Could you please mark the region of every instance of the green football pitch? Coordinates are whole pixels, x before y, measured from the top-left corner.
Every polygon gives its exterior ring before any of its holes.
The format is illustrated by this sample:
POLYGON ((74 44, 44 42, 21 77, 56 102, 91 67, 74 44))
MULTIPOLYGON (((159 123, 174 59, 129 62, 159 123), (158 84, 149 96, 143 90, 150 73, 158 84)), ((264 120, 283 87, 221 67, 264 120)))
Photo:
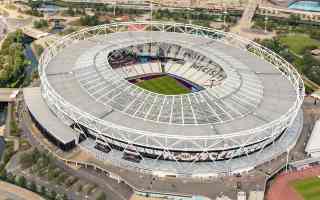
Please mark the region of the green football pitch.
POLYGON ((291 186, 302 196, 304 200, 320 200, 320 178, 318 177, 312 177, 314 178, 310 178, 302 180, 295 181, 291 183, 291 186))
POLYGON ((138 85, 140 87, 153 92, 161 94, 170 95, 185 94, 190 92, 190 90, 182 85, 181 83, 172 77, 168 76, 162 76, 152 79, 148 80, 144 80, 137 83, 135 84, 138 85))

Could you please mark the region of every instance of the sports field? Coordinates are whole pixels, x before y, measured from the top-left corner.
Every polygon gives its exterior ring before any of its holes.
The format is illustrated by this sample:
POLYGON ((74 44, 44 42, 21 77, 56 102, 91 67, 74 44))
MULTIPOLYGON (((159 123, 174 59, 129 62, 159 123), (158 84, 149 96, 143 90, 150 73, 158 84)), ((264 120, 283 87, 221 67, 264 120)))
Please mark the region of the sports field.
POLYGON ((150 91, 161 94, 170 95, 183 94, 190 93, 190 90, 186 87, 184 86, 178 81, 172 77, 168 76, 162 76, 152 79, 148 80, 144 80, 135 84, 138 85, 138 86, 150 91))
POLYGON ((310 38, 310 36, 303 34, 287 34, 289 35, 281 36, 280 38, 280 42, 285 45, 293 52, 297 54, 302 54, 305 48, 312 46, 316 46, 318 47, 320 46, 320 42, 314 39, 310 38))
POLYGON ((293 181, 290 185, 302 196, 304 200, 320 200, 320 178, 318 177, 311 177, 313 178, 309 178, 302 180, 293 181))

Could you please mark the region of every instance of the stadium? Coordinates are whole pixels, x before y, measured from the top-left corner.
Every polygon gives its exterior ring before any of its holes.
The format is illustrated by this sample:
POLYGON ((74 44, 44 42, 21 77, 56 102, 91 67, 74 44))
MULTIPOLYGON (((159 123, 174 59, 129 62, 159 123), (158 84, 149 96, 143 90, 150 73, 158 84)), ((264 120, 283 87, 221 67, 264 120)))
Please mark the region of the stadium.
POLYGON ((304 84, 298 73, 291 65, 274 53, 254 42, 233 34, 194 25, 169 22, 126 22, 96 26, 73 33, 45 49, 39 61, 40 88, 28 88, 24 90, 25 103, 34 122, 47 138, 63 150, 68 151, 77 146, 94 155, 98 160, 107 161, 116 166, 158 175, 187 176, 204 176, 244 172, 275 158, 294 146, 299 136, 302 124, 302 114, 300 109, 304 96, 304 84))

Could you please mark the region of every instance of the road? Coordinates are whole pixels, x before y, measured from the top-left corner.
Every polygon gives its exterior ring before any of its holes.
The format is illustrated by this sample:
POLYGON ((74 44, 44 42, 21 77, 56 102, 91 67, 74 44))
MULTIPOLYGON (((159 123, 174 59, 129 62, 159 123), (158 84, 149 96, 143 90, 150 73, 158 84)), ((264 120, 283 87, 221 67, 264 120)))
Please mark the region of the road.
POLYGON ((2 42, 5 37, 8 30, 8 27, 7 22, 5 18, 6 17, 0 16, 0 47, 2 46, 2 42))
MULTIPOLYGON (((63 162, 59 160, 54 159, 56 165, 64 171, 71 175, 87 182, 95 184, 99 186, 105 193, 110 200, 127 200, 131 197, 132 193, 132 189, 126 185, 122 183, 118 184, 116 181, 108 177, 93 173, 84 169, 76 170, 72 169, 63 162)), ((23 112, 21 116, 23 116, 21 123, 21 129, 22 135, 30 141, 31 145, 40 148, 41 146, 35 139, 30 132, 30 127, 29 127, 32 123, 27 116, 27 112, 23 112)), ((78 193, 71 191, 66 191, 65 187, 59 186, 55 186, 55 190, 58 192, 63 193, 67 192, 68 197, 75 200, 78 199, 87 199, 86 197, 78 193)), ((34 181, 51 189, 52 185, 53 184, 33 177, 34 181)), ((27 174, 24 175, 29 178, 27 174)))
POLYGON ((30 191, 17 186, 6 182, 0 181, 0 200, 10 199, 19 200, 44 200, 43 198, 36 194, 30 191))
POLYGON ((0 39, 2 39, 5 35, 7 31, 7 29, 8 29, 6 20, 4 16, 0 16, 0 39))

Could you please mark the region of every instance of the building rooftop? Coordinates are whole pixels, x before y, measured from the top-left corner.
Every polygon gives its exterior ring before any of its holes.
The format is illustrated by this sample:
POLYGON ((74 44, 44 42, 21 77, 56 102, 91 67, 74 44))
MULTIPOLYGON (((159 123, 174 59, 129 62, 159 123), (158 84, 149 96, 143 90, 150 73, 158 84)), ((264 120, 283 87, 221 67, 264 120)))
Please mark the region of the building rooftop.
POLYGON ((279 118, 286 113, 296 100, 296 92, 288 80, 276 69, 269 63, 240 49, 229 46, 221 42, 185 34, 154 32, 150 33, 144 32, 121 32, 107 35, 109 37, 99 36, 91 40, 79 41, 64 49, 55 57, 51 61, 46 69, 47 77, 53 88, 67 101, 84 111, 96 117, 126 129, 137 130, 172 136, 198 136, 225 135, 262 126, 279 118), (167 42, 190 48, 217 62, 227 72, 227 77, 222 85, 186 95, 166 96, 149 92, 127 82, 123 75, 107 66, 106 55, 112 50, 148 41, 167 42), (157 113, 157 117, 151 113, 157 113))
POLYGON ((55 116, 48 107, 46 103, 43 99, 41 95, 41 91, 39 87, 36 87, 32 88, 25 88, 23 89, 24 97, 25 102, 29 110, 32 115, 37 121, 43 127, 51 134, 62 143, 66 144, 75 140, 76 136, 76 132, 72 129, 66 125, 62 123, 60 119, 55 116))
POLYGON ((315 154, 318 153, 317 155, 320 156, 320 120, 317 120, 314 125, 314 127, 305 149, 305 150, 307 153, 312 155, 312 154, 316 155, 315 154))

